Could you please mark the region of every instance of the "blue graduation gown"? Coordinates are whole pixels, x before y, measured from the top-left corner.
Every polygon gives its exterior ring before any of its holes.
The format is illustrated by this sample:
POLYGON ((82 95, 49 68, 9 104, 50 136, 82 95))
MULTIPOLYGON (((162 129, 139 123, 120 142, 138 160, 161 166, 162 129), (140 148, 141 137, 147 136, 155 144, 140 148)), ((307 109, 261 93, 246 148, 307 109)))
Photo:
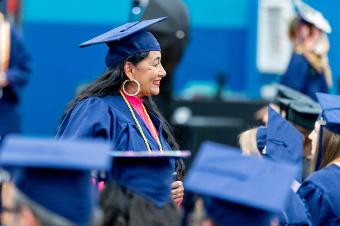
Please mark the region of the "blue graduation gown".
POLYGON ((301 186, 298 191, 298 193, 307 206, 310 214, 311 221, 313 226, 340 226, 340 167, 333 164, 314 173, 309 177, 306 180, 301 186))
POLYGON ((318 92, 328 93, 328 89, 324 73, 320 73, 312 67, 304 55, 294 52, 292 56, 289 64, 287 69, 285 73, 282 77, 280 83, 287 86, 292 88, 305 94, 316 100, 316 96, 315 93, 318 92))
POLYGON ((29 63, 30 59, 23 45, 23 44, 14 30, 11 30, 10 60, 8 69, 7 74, 9 85, 3 88, 3 95, 0 99, 0 136, 10 133, 20 133, 20 124, 21 118, 19 112, 18 105, 20 101, 20 93, 27 82, 30 71, 29 63))
POLYGON ((298 195, 295 192, 291 191, 287 204, 283 211, 279 214, 278 213, 279 225, 282 226, 310 226, 311 224, 308 216, 308 212, 305 205, 298 195))
MULTIPOLYGON (((61 138, 94 138, 108 140, 113 144, 114 150, 121 151, 145 151, 146 147, 129 109, 121 96, 115 95, 116 96, 90 97, 77 104, 72 111, 65 116, 57 132, 57 136, 61 138)), ((155 205, 160 207, 171 201, 170 190, 170 185, 173 179, 172 175, 175 169, 175 163, 174 159, 164 158, 158 158, 154 159, 114 159, 113 166, 111 172, 111 177, 118 183, 141 195, 145 198, 153 202, 155 205)), ((134 112, 140 124, 152 150, 159 150, 158 145, 146 125, 136 112, 134 112)), ((160 141, 164 150, 172 150, 162 134, 162 129, 160 121, 153 113, 148 114, 155 125, 159 133, 160 141)))

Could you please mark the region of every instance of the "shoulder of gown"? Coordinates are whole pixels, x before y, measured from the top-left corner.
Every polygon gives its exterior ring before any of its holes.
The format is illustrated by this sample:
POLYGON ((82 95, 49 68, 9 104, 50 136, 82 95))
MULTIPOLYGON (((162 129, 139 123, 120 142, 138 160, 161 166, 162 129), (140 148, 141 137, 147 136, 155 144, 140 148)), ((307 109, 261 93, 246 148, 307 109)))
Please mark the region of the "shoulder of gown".
POLYGON ((87 138, 97 138, 110 139, 111 124, 115 125, 115 112, 111 110, 110 105, 101 97, 90 97, 81 101, 69 112, 65 115, 58 129, 57 133, 57 137, 62 138, 81 138, 79 137, 87 138))
POLYGON ((313 225, 340 225, 340 179, 340 168, 334 165, 332 165, 327 167, 312 174, 301 186, 298 191, 298 193, 301 198, 305 203, 309 211, 311 221, 313 225))
POLYGON ((288 201, 285 208, 284 208, 280 214, 278 214, 279 224, 281 226, 311 226, 311 223, 309 219, 309 215, 306 206, 299 196, 293 191, 291 191, 290 194, 288 201))

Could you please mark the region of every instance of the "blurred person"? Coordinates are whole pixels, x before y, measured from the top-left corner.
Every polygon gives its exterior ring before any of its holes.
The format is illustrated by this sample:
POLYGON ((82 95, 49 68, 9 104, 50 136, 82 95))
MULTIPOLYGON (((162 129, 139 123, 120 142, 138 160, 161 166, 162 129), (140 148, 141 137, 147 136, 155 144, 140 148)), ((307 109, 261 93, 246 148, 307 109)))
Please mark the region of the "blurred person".
POLYGON ((96 203, 96 194, 95 187, 91 180, 91 170, 109 170, 110 164, 110 157, 108 154, 111 146, 100 142, 80 141, 57 141, 54 139, 47 139, 15 137, 8 136, 5 140, 2 148, 0 157, 2 166, 9 170, 12 180, 6 184, 5 194, 2 194, 3 199, 2 214, 2 224, 8 226, 101 226, 102 214, 96 203))
MULTIPOLYGON (((113 146, 113 150, 124 151, 136 151, 161 152, 169 150, 178 150, 178 146, 175 140, 170 127, 151 98, 159 94, 161 80, 167 75, 161 63, 161 50, 159 44, 153 35, 145 29, 150 26, 164 20, 165 17, 161 18, 127 23, 104 34, 81 44, 81 47, 104 43, 108 45, 109 49, 106 56, 105 62, 108 69, 105 73, 93 82, 77 95, 67 108, 57 132, 57 137, 63 139, 84 137, 108 140, 113 146)), ((179 206, 183 199, 183 186, 184 164, 182 160, 164 159, 158 164, 157 169, 147 169, 143 171, 136 169, 132 172, 126 169, 124 165, 114 164, 110 176, 114 178, 118 184, 123 184, 131 190, 136 189, 136 184, 141 183, 145 175, 149 175, 149 187, 137 191, 148 200, 152 200, 154 205, 158 208, 165 208, 175 200, 179 206), (151 179, 161 175, 171 184, 159 184, 151 179), (169 200, 170 186, 173 200, 169 200), (177 178, 172 178, 175 172, 177 178), (130 181, 131 177, 135 179, 130 181)))
MULTIPOLYGON (((303 162, 302 177, 303 181, 312 171, 311 164, 312 157, 311 150, 311 142, 308 137, 310 133, 314 128, 314 124, 319 115, 321 111, 319 104, 311 98, 295 90, 283 85, 276 84, 277 94, 274 102, 270 104, 270 107, 281 114, 281 116, 292 123, 299 131, 304 136, 303 151, 303 162)), ((262 120, 265 125, 268 121, 268 107, 262 107, 257 113, 256 117, 262 120)))
POLYGON ((326 226, 340 225, 340 157, 340 96, 325 94, 321 93, 317 93, 317 98, 321 106, 322 112, 318 120, 315 124, 315 128, 311 133, 309 137, 312 143, 312 151, 314 155, 315 164, 314 162, 315 171, 303 183, 297 192, 304 201, 309 209, 311 220, 313 226, 326 226))
POLYGON ((30 71, 30 59, 26 50, 20 38, 11 25, 5 19, 2 13, 0 11, 0 88, 0 138, 10 133, 20 133, 21 129, 21 118, 19 110, 20 97, 23 87, 26 85, 30 71))
MULTIPOLYGON (((104 222, 103 226, 110 226, 121 225, 132 226, 136 225, 141 226, 150 226, 154 225, 163 226, 179 226, 181 222, 181 212, 174 203, 164 206, 155 206, 156 202, 150 199, 140 192, 146 189, 150 189, 150 184, 148 179, 150 176, 149 174, 139 175, 141 179, 140 183, 136 184, 132 188, 131 184, 135 179, 131 177, 117 183, 116 179, 114 178, 107 183, 100 197, 100 205, 104 212, 104 222)), ((119 164, 122 170, 127 171, 131 171, 132 174, 134 170, 145 171, 148 169, 156 171, 161 163, 168 158, 172 158, 176 155, 178 157, 183 157, 186 152, 178 151, 165 151, 162 153, 155 153, 151 154, 147 152, 131 152, 127 153, 116 151, 112 154, 115 164, 119 164)), ((161 174, 157 176, 153 176, 152 179, 154 183, 163 184, 169 184, 166 177, 161 174)), ((157 193, 152 195, 157 195, 157 193)))
POLYGON ((295 167, 289 164, 279 163, 275 163, 270 160, 262 158, 261 159, 242 155, 233 148, 220 144, 209 142, 205 142, 201 147, 192 167, 188 173, 185 182, 187 190, 197 193, 203 196, 204 204, 208 218, 204 222, 205 225, 241 226, 260 226, 279 225, 275 215, 283 208, 290 193, 290 185, 296 172, 295 167))
POLYGON ((295 1, 298 16, 291 23, 289 31, 289 36, 292 42, 294 50, 290 62, 286 71, 282 77, 280 83, 297 90, 309 96, 314 99, 316 99, 315 92, 328 92, 328 90, 332 85, 332 77, 327 55, 329 50, 329 42, 326 33, 330 33, 331 29, 329 23, 322 15, 322 14, 301 1, 295 1))
POLYGON ((259 157, 259 156, 279 162, 284 162, 293 164, 297 166, 298 172, 295 176, 295 180, 286 205, 278 215, 278 219, 279 225, 290 225, 292 226, 301 225, 309 226, 310 222, 307 215, 307 211, 302 201, 295 192, 297 187, 300 184, 296 181, 301 181, 302 155, 302 148, 303 138, 299 131, 289 122, 283 118, 273 109, 269 107, 268 116, 268 123, 267 127, 262 126, 245 131, 240 136, 239 142, 241 147, 241 150, 244 155, 249 155, 259 157))
POLYGON ((311 98, 297 91, 293 90, 288 87, 281 85, 277 85, 278 90, 278 94, 276 99, 276 103, 279 107, 279 111, 285 115, 285 119, 289 121, 302 133, 304 137, 303 152, 303 165, 302 176, 303 180, 312 172, 311 166, 312 155, 311 150, 311 142, 308 136, 314 128, 314 124, 319 115, 321 111, 320 105, 315 101, 311 98))

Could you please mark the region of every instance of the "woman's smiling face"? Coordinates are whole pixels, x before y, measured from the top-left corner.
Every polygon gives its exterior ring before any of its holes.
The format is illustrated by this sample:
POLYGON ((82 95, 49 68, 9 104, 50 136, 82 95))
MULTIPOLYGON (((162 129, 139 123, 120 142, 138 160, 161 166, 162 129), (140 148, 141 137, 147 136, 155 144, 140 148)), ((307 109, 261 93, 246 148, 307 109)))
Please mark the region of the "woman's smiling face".
POLYGON ((147 96, 158 95, 160 91, 160 87, 161 79, 166 76, 166 72, 163 67, 161 63, 161 51, 150 51, 148 56, 137 64, 135 65, 130 64, 130 72, 132 73, 126 75, 131 79, 134 79, 138 81, 140 85, 140 91, 138 95, 140 97, 147 96))

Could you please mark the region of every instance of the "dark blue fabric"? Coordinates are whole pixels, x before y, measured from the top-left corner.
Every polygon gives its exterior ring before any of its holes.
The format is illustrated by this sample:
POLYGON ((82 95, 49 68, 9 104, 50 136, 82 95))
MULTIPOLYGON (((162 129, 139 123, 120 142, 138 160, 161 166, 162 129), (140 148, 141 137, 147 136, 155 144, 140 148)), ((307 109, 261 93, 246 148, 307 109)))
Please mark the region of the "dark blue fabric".
POLYGON ((53 212, 69 220, 79 226, 88 226, 92 218, 93 207, 95 206, 94 191, 95 193, 94 187, 91 181, 91 175, 90 171, 85 172, 83 171, 79 171, 44 169, 26 169, 24 170, 17 170, 14 174, 14 182, 18 189, 33 201, 53 212))
POLYGON ((208 197, 204 197, 204 206, 209 217, 214 221, 215 225, 222 226, 261 226, 269 226, 271 221, 274 217, 274 214, 269 212, 252 208, 245 206, 234 204, 236 203, 227 202, 217 199, 208 197))
POLYGON ((107 67, 109 67, 121 62, 121 61, 125 60, 129 57, 142 52, 156 51, 160 51, 161 49, 159 44, 155 37, 149 32, 143 30, 131 35, 117 43, 109 43, 109 49, 106 56, 105 61, 107 67))
POLYGON ((286 207, 278 214, 279 224, 281 226, 310 226, 311 224, 309 218, 308 212, 306 206, 297 194, 291 190, 290 195, 288 199, 286 207))
POLYGON ((292 56, 289 64, 287 69, 285 73, 281 79, 280 83, 303 93, 307 95, 316 100, 315 92, 322 92, 327 93, 328 89, 324 73, 320 73, 315 70, 310 64, 303 54, 299 54, 294 52, 292 56))
POLYGON ((106 143, 86 140, 82 141, 61 141, 54 138, 29 138, 11 135, 6 137, 1 148, 0 159, 1 164, 5 169, 9 169, 15 186, 29 199, 33 201, 40 206, 59 216, 61 216, 79 226, 88 226, 92 218, 94 208, 96 204, 95 195, 94 184, 92 183, 91 170, 109 170, 111 165, 111 160, 109 153, 111 149, 110 145, 106 143))
POLYGON ((10 84, 3 89, 3 95, 0 99, 0 136, 10 133, 20 133, 20 124, 21 119, 18 107, 20 100, 20 95, 23 88, 26 84, 28 79, 28 75, 30 72, 30 67, 29 65, 30 59, 24 47, 22 42, 19 38, 18 34, 12 29, 11 30, 10 60, 9 67, 7 73, 7 77, 10 84))
MULTIPOLYGON (((274 162, 270 160, 262 158, 261 159, 250 156, 241 155, 241 151, 235 148, 210 142, 204 142, 185 179, 185 186, 186 190, 227 202, 234 203, 241 206, 248 207, 247 209, 254 209, 261 210, 268 213, 275 213, 280 211, 285 206, 290 190, 290 186, 296 171, 296 166, 289 164, 274 162)), ((241 210, 238 215, 233 207, 232 214, 227 213, 228 206, 227 204, 225 210, 225 215, 235 220, 243 217, 245 213, 241 210)), ((251 222, 251 218, 246 219, 251 222)))
MULTIPOLYGON (((72 138, 89 137, 111 141, 114 150, 119 151, 146 151, 146 146, 138 130, 138 128, 127 106, 122 97, 118 96, 91 97, 84 100, 77 105, 64 119, 61 124, 56 135, 61 138, 72 138)), ((139 194, 156 205, 160 207, 171 201, 170 192, 170 185, 173 179, 172 173, 175 171, 175 160, 171 158, 164 158, 162 159, 126 159, 114 160, 111 175, 112 179, 122 185, 139 194)), ((143 121, 135 111, 137 118, 149 143, 152 150, 159 150, 158 145, 143 121)), ((154 114, 150 113, 149 114, 159 133, 161 142, 164 150, 172 150, 163 135, 160 120, 154 114)))
POLYGON ((340 167, 335 165, 331 165, 314 173, 309 177, 306 180, 301 186, 298 191, 298 193, 301 198, 306 204, 308 208, 311 221, 313 226, 336 226, 340 225, 340 179, 340 167))
POLYGON ((160 18, 131 22, 122 25, 109 31, 94 38, 81 44, 80 47, 85 47, 105 43, 109 46, 109 49, 105 61, 108 68, 116 64, 125 60, 129 57, 142 52, 156 51, 160 51, 160 46, 158 42, 154 36, 149 32, 144 29, 152 25, 160 22, 166 19, 166 17, 162 17, 160 18))
POLYGON ((296 177, 296 181, 301 181, 302 173, 302 157, 304 137, 291 123, 286 120, 278 113, 270 107, 268 109, 267 141, 266 152, 266 156, 269 158, 279 162, 287 162, 298 166, 298 171, 296 177))
POLYGON ((262 151, 266 145, 267 139, 267 128, 265 126, 261 126, 257 128, 256 138, 257 146, 258 149, 261 153, 262 151))
POLYGON ((317 93, 317 98, 322 110, 321 116, 326 122, 325 128, 337 134, 340 134, 340 96, 338 95, 334 95, 323 93, 317 93))

